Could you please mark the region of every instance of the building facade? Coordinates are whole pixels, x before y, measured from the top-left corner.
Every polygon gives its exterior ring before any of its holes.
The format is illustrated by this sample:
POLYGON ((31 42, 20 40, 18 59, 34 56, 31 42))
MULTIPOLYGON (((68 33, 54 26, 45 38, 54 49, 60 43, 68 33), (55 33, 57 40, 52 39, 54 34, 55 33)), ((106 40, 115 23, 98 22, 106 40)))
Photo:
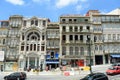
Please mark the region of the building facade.
MULTIPOLYGON (((0 67, 1 71, 9 71, 13 70, 15 71, 19 70, 36 69, 40 69, 40 70, 56 68, 67 65, 71 67, 88 66, 89 64, 94 65, 104 64, 108 64, 116 62, 120 62, 120 13, 116 14, 115 10, 110 12, 111 13, 102 14, 97 10, 89 10, 85 16, 81 15, 74 14, 70 15, 61 15, 58 22, 55 23, 50 21, 48 18, 41 18, 33 16, 34 17, 28 18, 24 17, 20 15, 16 15, 10 16, 8 20, 6 21, 1 21, 0 32, 0 67)), ((118 11, 120 11, 120 9, 115 9, 118 11)))

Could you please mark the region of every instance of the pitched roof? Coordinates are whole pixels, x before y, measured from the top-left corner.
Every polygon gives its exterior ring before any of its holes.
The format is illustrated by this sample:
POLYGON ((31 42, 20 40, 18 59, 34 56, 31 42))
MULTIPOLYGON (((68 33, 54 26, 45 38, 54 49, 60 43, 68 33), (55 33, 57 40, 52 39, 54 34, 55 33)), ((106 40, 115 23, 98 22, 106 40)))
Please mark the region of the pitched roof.
POLYGON ((110 12, 106 14, 115 15, 120 15, 120 8, 117 8, 117 9, 110 11, 112 12, 110 12))

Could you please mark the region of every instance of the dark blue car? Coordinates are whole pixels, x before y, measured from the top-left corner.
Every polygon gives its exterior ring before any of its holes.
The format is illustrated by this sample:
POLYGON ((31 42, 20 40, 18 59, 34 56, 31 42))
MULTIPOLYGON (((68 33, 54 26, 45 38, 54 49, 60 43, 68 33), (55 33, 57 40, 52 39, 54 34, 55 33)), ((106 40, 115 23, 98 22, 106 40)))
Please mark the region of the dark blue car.
POLYGON ((4 76, 4 80, 25 80, 27 77, 25 72, 16 72, 12 73, 6 76, 4 76))
POLYGON ((106 75, 103 73, 93 73, 89 74, 83 78, 79 80, 109 80, 107 76, 108 75, 106 75))

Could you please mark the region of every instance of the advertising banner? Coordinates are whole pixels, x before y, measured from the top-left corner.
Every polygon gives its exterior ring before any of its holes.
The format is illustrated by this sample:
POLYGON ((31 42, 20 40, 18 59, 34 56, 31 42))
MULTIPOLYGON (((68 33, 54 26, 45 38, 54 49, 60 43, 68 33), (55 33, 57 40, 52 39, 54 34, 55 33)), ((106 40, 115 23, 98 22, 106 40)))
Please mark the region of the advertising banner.
POLYGON ((0 51, 0 61, 4 61, 4 51, 0 51))

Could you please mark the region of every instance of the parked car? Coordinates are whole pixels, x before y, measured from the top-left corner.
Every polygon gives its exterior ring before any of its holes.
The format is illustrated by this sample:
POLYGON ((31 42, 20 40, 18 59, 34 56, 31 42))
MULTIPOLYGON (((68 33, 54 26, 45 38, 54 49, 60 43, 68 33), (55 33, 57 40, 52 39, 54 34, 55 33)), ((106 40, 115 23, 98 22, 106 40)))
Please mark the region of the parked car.
POLYGON ((113 66, 111 67, 119 67, 120 69, 120 63, 115 63, 111 65, 113 66))
POLYGON ((93 73, 89 74, 83 78, 79 80, 109 80, 107 76, 108 75, 106 75, 103 73, 93 73))
POLYGON ((28 77, 27 76, 25 72, 15 72, 13 73, 12 73, 6 76, 4 76, 4 80, 24 80, 28 77))
POLYGON ((108 71, 107 69, 106 74, 111 75, 120 74, 120 67, 110 67, 112 68, 108 68, 108 71))

